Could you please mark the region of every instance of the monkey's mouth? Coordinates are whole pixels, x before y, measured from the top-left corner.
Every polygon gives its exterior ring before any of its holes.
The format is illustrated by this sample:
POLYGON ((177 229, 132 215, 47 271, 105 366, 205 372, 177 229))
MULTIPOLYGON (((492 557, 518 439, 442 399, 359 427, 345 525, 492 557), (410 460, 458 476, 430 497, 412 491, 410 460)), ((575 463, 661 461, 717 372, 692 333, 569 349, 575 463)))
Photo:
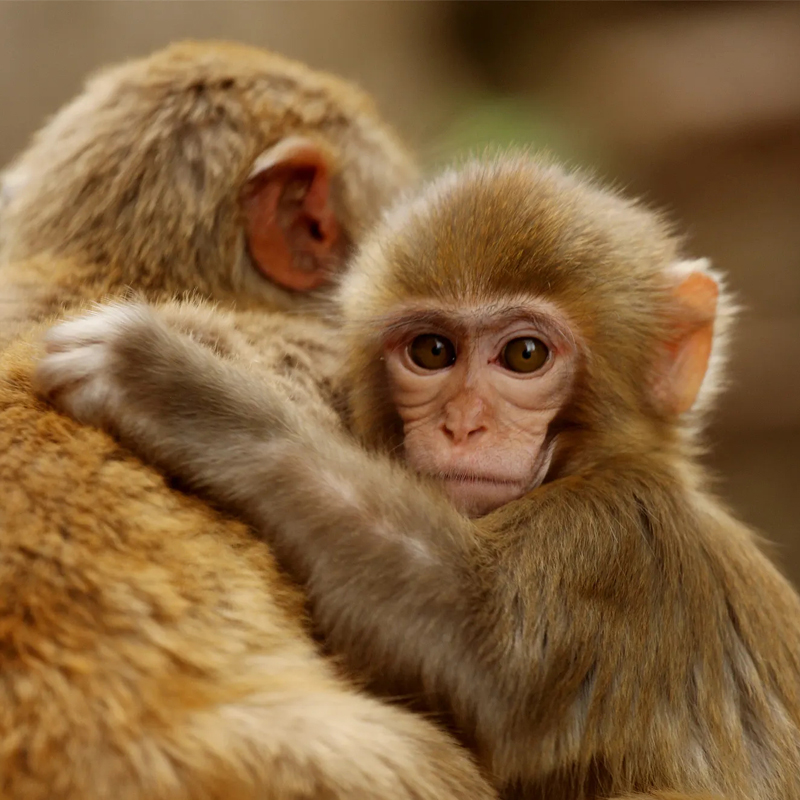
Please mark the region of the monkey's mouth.
POLYGON ((449 482, 456 482, 470 484, 505 486, 520 486, 526 482, 518 479, 503 478, 494 476, 452 472, 453 473, 440 473, 434 476, 442 481, 449 482))
POLYGON ((525 494, 529 487, 529 480, 512 479, 505 477, 481 475, 469 473, 440 473, 435 476, 440 482, 447 496, 462 513, 474 517, 488 513, 525 494))

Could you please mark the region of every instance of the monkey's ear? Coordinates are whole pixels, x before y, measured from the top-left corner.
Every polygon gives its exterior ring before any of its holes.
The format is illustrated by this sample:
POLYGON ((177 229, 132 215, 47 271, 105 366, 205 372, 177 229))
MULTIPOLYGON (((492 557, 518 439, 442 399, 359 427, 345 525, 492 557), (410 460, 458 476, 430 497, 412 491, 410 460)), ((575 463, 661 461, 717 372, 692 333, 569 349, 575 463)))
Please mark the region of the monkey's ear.
POLYGON ((319 144, 302 137, 289 137, 262 153, 254 163, 241 197, 246 239, 251 256, 258 269, 273 282, 287 289, 302 292, 311 290, 330 280, 341 235, 341 229, 331 203, 330 184, 331 160, 319 144))
POLYGON ((656 367, 654 398, 657 406, 662 413, 672 416, 677 416, 691 409, 697 398, 708 368, 712 348, 719 290, 717 282, 706 270, 708 262, 704 260, 681 262, 674 267, 676 282, 673 292, 675 313, 670 322, 669 337, 656 367))

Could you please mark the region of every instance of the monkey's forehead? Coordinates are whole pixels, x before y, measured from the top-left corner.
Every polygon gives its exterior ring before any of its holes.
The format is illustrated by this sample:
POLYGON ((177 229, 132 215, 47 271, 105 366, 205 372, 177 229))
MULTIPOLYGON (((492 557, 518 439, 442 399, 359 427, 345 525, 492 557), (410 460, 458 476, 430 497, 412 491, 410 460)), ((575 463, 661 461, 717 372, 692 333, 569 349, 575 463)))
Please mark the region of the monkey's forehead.
POLYGON ((88 79, 86 89, 78 99, 84 109, 110 107, 125 110, 125 125, 130 126, 130 115, 141 117, 141 124, 155 130, 154 120, 160 121, 181 118, 182 123, 190 128, 200 123, 220 122, 224 118, 246 138, 260 128, 267 137, 258 146, 270 145, 288 130, 309 129, 324 130, 330 138, 345 132, 352 137, 356 131, 391 140, 388 149, 393 153, 402 149, 394 134, 381 118, 370 96, 349 81, 270 51, 232 42, 207 40, 176 42, 147 56, 103 68, 88 79), (237 118, 234 125, 227 117, 237 118))
POLYGON ((145 84, 153 87, 163 83, 171 92, 183 89, 183 81, 193 89, 201 81, 226 84, 231 80, 245 83, 267 79, 278 89, 288 93, 296 89, 315 90, 335 94, 342 105, 358 105, 360 109, 373 107, 372 99, 353 84, 330 73, 315 70, 305 64, 271 51, 239 43, 220 40, 187 40, 173 43, 146 56, 106 67, 95 74, 100 77, 111 76, 116 80, 125 79, 130 85, 145 84))
POLYGON ((362 258, 356 261, 355 271, 363 270, 374 283, 394 293, 461 300, 526 293, 557 297, 591 292, 661 290, 666 270, 677 257, 677 241, 661 217, 632 201, 598 186, 586 178, 534 157, 518 157, 473 162, 459 170, 451 170, 428 185, 417 197, 388 213, 384 226, 376 233, 378 247, 365 246, 362 258))

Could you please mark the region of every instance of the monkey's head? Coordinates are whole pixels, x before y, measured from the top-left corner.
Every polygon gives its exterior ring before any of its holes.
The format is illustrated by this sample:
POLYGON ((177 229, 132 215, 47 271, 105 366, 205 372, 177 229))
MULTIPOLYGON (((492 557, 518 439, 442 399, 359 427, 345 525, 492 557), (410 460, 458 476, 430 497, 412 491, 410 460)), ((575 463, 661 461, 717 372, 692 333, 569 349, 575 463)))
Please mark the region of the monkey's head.
POLYGON ((415 199, 393 209, 363 247, 343 285, 341 299, 346 323, 354 426, 367 443, 401 452, 415 469, 440 480, 455 503, 469 514, 483 514, 558 476, 577 472, 622 454, 683 445, 686 415, 697 407, 714 343, 719 286, 704 262, 681 260, 677 240, 660 218, 636 204, 549 163, 523 157, 472 164, 438 178, 415 199))
POLYGON ((88 81, 84 92, 54 116, 4 176, 2 262, 15 262, 44 253, 98 266, 98 281, 107 292, 128 285, 155 297, 189 291, 242 306, 289 307, 317 288, 324 288, 339 269, 352 243, 358 242, 389 201, 415 177, 414 164, 364 94, 346 82, 269 53, 247 47, 221 43, 181 43, 146 58, 104 70, 88 81))

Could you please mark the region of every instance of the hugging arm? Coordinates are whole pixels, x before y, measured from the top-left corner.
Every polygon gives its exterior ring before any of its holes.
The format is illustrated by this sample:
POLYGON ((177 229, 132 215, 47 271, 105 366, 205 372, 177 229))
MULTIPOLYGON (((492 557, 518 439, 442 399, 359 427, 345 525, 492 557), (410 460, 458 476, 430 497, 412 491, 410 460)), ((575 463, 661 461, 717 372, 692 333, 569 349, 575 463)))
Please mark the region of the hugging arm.
POLYGON ((581 506, 595 504, 594 515, 606 513, 595 486, 542 487, 537 503, 513 504, 479 521, 463 518, 435 488, 384 457, 367 453, 343 433, 322 426, 271 384, 172 329, 145 305, 116 305, 55 328, 49 335, 48 352, 37 373, 40 391, 80 419, 107 427, 167 472, 249 520, 270 541, 285 566, 306 585, 316 623, 333 649, 343 655, 350 666, 386 692, 422 695, 432 707, 452 715, 462 731, 506 774, 523 762, 551 714, 568 714, 594 669, 593 603, 579 584, 613 579, 600 543, 587 535, 588 515, 581 506), (563 608, 586 623, 568 633, 563 608), (555 528, 559 541, 549 542, 555 528))

